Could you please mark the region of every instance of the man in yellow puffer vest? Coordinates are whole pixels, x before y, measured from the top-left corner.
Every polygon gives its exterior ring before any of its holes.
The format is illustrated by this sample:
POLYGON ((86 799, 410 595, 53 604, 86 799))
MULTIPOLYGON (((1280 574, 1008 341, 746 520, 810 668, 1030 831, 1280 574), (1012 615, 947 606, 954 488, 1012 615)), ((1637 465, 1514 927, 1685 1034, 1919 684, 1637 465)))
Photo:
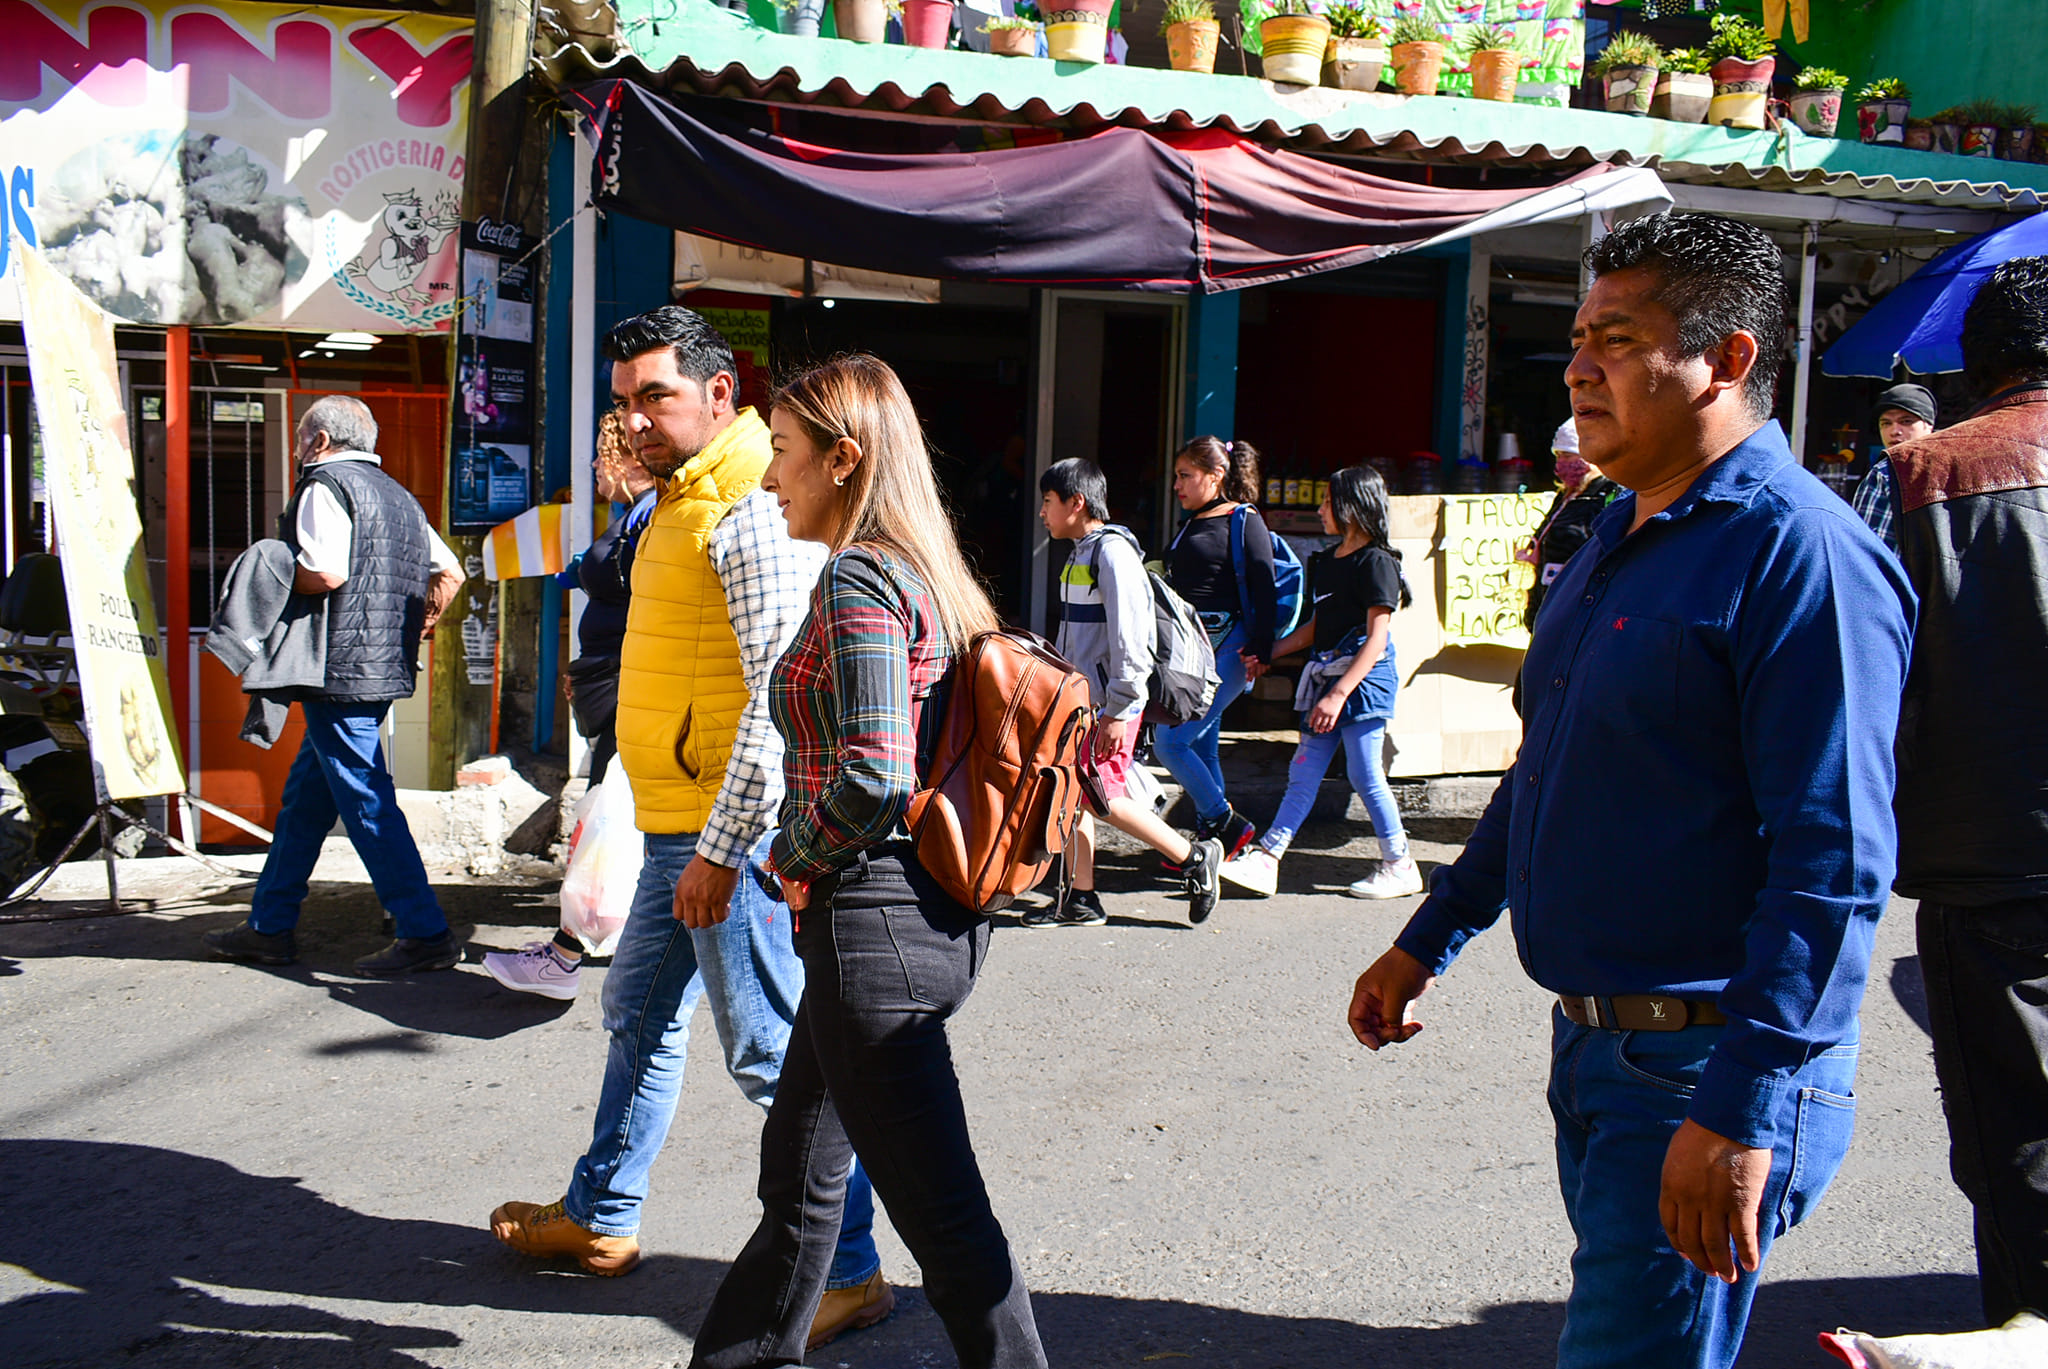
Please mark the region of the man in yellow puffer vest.
MULTIPOLYGON (((766 713, 767 676, 807 611, 826 550, 790 538, 776 500, 758 487, 771 455, 769 431, 753 409, 735 409, 735 365, 727 341, 691 309, 668 305, 617 325, 604 340, 613 394, 639 462, 665 485, 636 547, 618 696, 618 757, 629 778, 647 853, 602 995, 609 1049, 591 1146, 577 1163, 567 1193, 556 1203, 507 1202, 491 1216, 494 1235, 528 1255, 574 1257, 590 1272, 619 1275, 637 1265, 640 1207, 681 1091, 690 1018, 700 997, 708 996, 729 1070, 747 1097, 765 1109, 772 1101, 805 976, 781 908, 766 896, 765 858, 782 795, 781 742, 766 713)), ((879 1321, 893 1304, 870 1233, 873 1200, 865 1176, 855 1169, 840 1245, 813 1337, 879 1321)))

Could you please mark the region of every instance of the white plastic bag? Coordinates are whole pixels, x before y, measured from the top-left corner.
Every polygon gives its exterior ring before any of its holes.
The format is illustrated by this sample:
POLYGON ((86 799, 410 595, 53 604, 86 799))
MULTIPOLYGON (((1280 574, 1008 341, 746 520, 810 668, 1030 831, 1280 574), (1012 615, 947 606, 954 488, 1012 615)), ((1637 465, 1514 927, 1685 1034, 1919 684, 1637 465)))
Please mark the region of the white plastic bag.
POLYGON ((623 765, 614 759, 600 785, 587 793, 576 807, 566 872, 560 896, 562 928, 576 936, 591 956, 610 956, 630 911, 644 855, 644 839, 636 824, 630 784, 623 765))

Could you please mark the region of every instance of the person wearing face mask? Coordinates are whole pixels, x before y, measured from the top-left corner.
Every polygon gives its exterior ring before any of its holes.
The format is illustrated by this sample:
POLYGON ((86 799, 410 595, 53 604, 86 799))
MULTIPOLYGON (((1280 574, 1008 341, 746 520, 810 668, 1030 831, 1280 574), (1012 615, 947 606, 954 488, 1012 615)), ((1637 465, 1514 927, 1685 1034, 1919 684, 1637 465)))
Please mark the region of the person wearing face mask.
POLYGON ((1527 624, 1532 627, 1547 589, 1573 554, 1589 539, 1594 519, 1622 491, 1581 454, 1575 422, 1568 417, 1558 428, 1552 442, 1558 491, 1526 550, 1537 572, 1528 596, 1527 624))
POLYGON ((1851 503, 1859 515, 1896 555, 1900 543, 1894 530, 1895 476, 1889 455, 1903 445, 1935 432, 1937 409, 1933 393, 1917 384, 1898 384, 1887 389, 1880 395, 1875 407, 1877 427, 1885 451, 1872 460, 1871 466, 1852 494, 1851 503))

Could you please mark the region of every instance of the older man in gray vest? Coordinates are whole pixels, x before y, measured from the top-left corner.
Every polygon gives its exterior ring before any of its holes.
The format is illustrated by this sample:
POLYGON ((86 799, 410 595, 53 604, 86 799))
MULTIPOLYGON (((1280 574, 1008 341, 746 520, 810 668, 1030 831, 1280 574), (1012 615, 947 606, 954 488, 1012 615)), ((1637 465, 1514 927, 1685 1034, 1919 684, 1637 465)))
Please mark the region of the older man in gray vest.
POLYGON ((380 729, 393 700, 410 696, 415 688, 420 640, 434 625, 465 579, 457 558, 434 532, 417 500, 379 466, 376 421, 360 399, 336 395, 314 401, 298 428, 299 481, 280 533, 296 552, 295 593, 328 597, 325 685, 299 697, 306 735, 289 773, 274 838, 245 923, 205 934, 205 944, 220 957, 281 966, 297 958, 294 930, 325 836, 340 819, 397 931, 388 948, 355 963, 360 973, 384 977, 452 967, 461 959, 402 813, 381 745, 380 729))

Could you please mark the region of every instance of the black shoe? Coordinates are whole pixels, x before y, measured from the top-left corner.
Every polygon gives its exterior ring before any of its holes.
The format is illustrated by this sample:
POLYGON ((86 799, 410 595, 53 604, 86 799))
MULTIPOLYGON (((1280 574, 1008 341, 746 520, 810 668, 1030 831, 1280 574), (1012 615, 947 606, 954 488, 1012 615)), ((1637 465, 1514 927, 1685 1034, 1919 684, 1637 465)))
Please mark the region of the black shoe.
POLYGON ((289 965, 296 961, 295 934, 290 930, 275 934, 266 934, 255 931, 246 921, 236 927, 219 929, 203 933, 202 942, 217 956, 225 959, 271 965, 289 965))
POLYGON ((1222 845, 1225 862, 1235 859, 1257 837, 1257 828, 1232 808, 1211 835, 1222 845))
POLYGON ((1107 915, 1095 890, 1072 890, 1064 901, 1025 914, 1019 919, 1022 926, 1035 928, 1103 925, 1106 921, 1107 915))
POLYGON ((380 953, 357 960, 354 968, 359 974, 382 977, 391 977, 453 968, 462 959, 462 948, 448 931, 435 937, 423 939, 399 937, 380 953))
POLYGON ((1220 872, 1225 859, 1223 846, 1217 839, 1212 838, 1194 842, 1186 867, 1186 885, 1189 902, 1189 915, 1191 923, 1199 924, 1207 919, 1215 907, 1220 889, 1220 872))

